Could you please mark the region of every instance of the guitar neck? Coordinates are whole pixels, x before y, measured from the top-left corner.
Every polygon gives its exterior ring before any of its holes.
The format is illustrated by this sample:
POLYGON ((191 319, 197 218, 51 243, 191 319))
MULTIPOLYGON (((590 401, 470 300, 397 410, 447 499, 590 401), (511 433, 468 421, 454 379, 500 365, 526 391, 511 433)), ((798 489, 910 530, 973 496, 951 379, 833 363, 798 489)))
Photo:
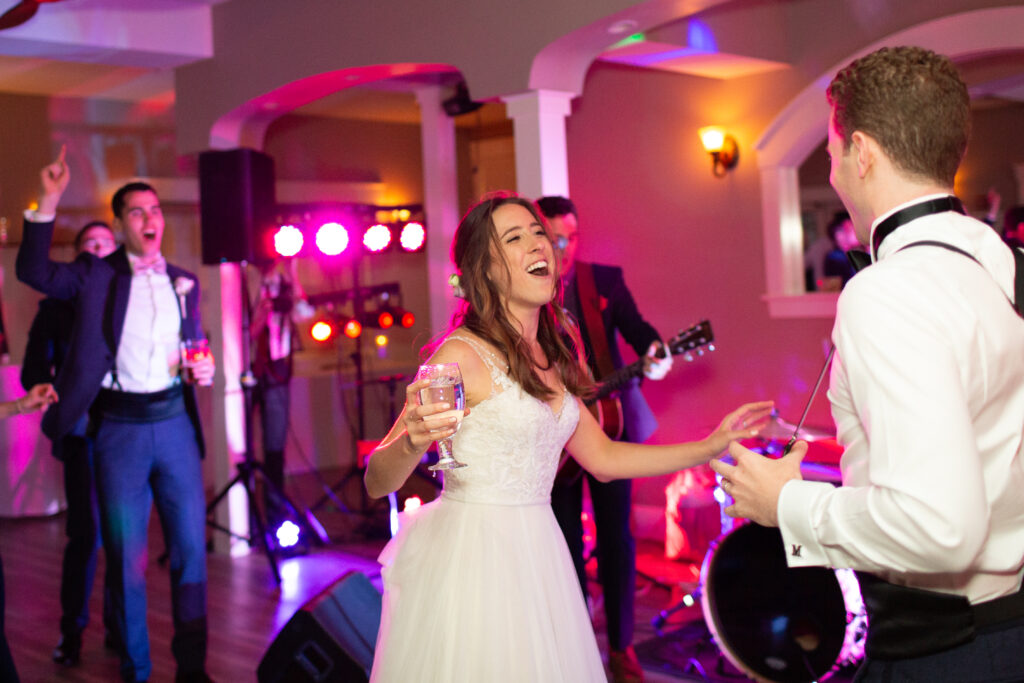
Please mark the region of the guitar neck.
POLYGON ((624 386, 633 379, 640 376, 643 372, 644 366, 644 358, 617 370, 601 380, 598 384, 594 396, 586 400, 584 403, 589 406, 607 397, 624 386))
MULTIPOLYGON (((687 360, 692 360, 691 351, 695 351, 698 355, 704 354, 704 347, 714 351, 713 342, 714 338, 709 321, 705 320, 679 333, 665 344, 665 351, 672 356, 683 354, 687 360)), ((603 378, 597 385, 595 395, 591 398, 585 401, 586 405, 592 405, 609 396, 624 386, 633 379, 643 374, 646 359, 641 358, 635 362, 615 371, 603 378)))

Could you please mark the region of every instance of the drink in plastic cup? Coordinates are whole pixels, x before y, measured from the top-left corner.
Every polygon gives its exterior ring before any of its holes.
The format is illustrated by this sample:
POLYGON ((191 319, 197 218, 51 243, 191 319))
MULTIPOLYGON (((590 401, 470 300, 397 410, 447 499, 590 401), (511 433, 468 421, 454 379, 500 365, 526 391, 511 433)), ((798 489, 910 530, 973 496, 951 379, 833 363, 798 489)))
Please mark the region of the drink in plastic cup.
MULTIPOLYGON (((181 342, 182 365, 185 371, 185 381, 191 383, 196 382, 192 369, 198 363, 202 362, 211 357, 211 353, 208 340, 204 339, 188 339, 181 342)), ((212 379, 198 383, 202 386, 208 386, 212 384, 212 379)))

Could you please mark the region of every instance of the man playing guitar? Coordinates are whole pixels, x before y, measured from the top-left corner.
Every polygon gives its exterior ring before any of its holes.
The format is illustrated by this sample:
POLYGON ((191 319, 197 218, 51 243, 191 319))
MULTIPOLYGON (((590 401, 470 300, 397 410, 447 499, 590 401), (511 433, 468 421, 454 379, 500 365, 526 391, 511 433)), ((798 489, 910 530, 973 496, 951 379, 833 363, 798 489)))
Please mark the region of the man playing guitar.
MULTIPOLYGON (((672 366, 672 354, 664 352, 659 333, 640 315, 619 267, 576 262, 575 256, 578 240, 578 215, 573 201, 563 197, 551 196, 539 199, 536 204, 548 221, 555 239, 564 283, 564 305, 579 324, 589 364, 598 381, 623 365, 615 338, 616 330, 638 354, 646 356, 644 375, 651 379, 662 379, 672 366), (604 334, 590 332, 603 329, 604 334)), ((634 620, 635 568, 635 541, 630 530, 631 480, 620 480, 603 483, 586 474, 593 507, 597 536, 598 575, 603 591, 610 652, 610 665, 615 683, 635 683, 643 680, 643 673, 632 647, 634 620)), ((588 593, 583 555, 582 504, 583 477, 572 477, 571 481, 557 480, 551 495, 553 509, 568 544, 584 595, 588 593)), ((658 425, 639 389, 637 381, 631 381, 620 390, 622 429, 620 440, 639 443, 649 438, 658 425)))

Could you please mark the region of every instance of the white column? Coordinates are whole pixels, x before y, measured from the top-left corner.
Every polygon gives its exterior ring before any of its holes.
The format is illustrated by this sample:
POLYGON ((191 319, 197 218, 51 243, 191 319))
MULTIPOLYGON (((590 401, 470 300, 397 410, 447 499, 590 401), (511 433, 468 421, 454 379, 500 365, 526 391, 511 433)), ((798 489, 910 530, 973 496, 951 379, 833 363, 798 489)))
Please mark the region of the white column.
POLYGON ((502 97, 506 104, 508 116, 513 120, 514 132, 517 190, 521 195, 533 199, 548 195, 569 196, 568 169, 565 124, 565 119, 571 112, 571 102, 575 94, 570 92, 539 90, 522 94, 502 97))
MULTIPOLYGON (((214 493, 219 492, 236 474, 236 464, 245 459, 245 432, 247 416, 240 380, 245 343, 242 332, 242 285, 245 274, 243 265, 235 263, 224 263, 214 267, 216 275, 213 286, 203 294, 214 298, 220 304, 211 309, 219 314, 218 321, 204 320, 211 329, 211 346, 215 349, 219 377, 215 379, 214 422, 206 430, 208 454, 214 457, 213 468, 214 493)), ((250 534, 247 496, 243 485, 235 485, 214 510, 214 522, 230 531, 241 538, 250 534)), ((248 543, 221 532, 212 534, 215 551, 243 555, 251 551, 248 543)))
POLYGON ((456 303, 448 283, 448 276, 455 271, 450 261, 450 249, 460 216, 458 205, 455 130, 454 120, 445 113, 441 104, 444 93, 439 85, 416 90, 416 94, 421 113, 421 125, 424 191, 424 207, 427 225, 428 284, 430 305, 430 331, 432 336, 444 330, 450 322, 456 303))
POLYGON ((761 167, 761 190, 763 221, 763 233, 768 295, 799 295, 804 293, 803 264, 803 246, 798 177, 798 168, 790 166, 761 167))

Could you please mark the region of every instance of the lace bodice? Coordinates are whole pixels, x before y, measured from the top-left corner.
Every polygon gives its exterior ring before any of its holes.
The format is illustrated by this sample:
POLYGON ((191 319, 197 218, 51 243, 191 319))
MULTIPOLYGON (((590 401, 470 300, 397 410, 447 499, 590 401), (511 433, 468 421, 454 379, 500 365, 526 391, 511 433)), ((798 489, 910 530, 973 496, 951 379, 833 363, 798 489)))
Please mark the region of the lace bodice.
POLYGON ((505 364, 480 342, 465 336, 453 335, 448 339, 464 342, 475 350, 489 369, 491 378, 491 394, 472 409, 471 414, 464 419, 453 441, 455 457, 468 467, 446 471, 443 496, 467 502, 516 505, 548 502, 562 449, 576 427, 579 417, 578 403, 570 392, 564 391, 557 413, 546 403, 528 394, 505 373, 505 364))

